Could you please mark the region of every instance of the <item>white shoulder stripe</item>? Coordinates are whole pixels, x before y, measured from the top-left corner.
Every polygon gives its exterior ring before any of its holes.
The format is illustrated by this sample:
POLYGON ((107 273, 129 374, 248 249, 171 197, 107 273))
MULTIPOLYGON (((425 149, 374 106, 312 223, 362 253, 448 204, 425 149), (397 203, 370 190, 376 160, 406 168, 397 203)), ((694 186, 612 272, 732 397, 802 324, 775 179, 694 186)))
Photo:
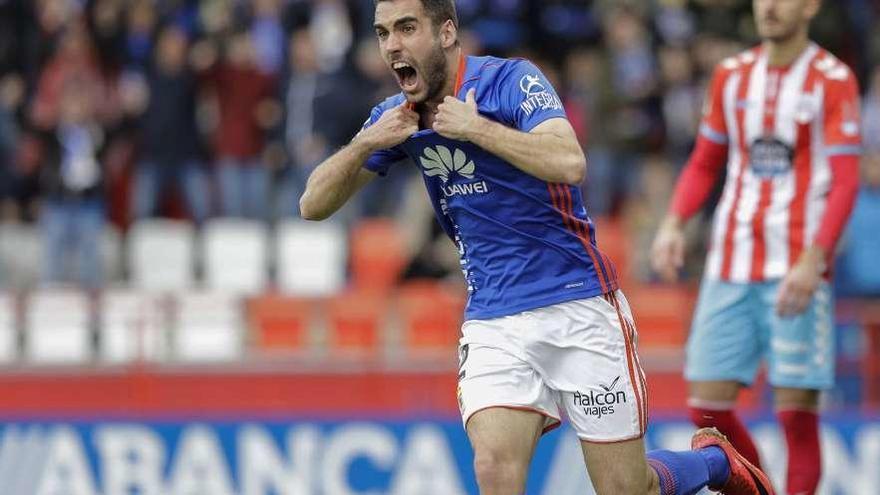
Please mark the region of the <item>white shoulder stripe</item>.
POLYGON ((728 144, 728 139, 727 135, 714 129, 706 123, 702 123, 700 127, 700 134, 706 138, 718 144, 724 145, 728 144))
POLYGON ((853 155, 862 155, 862 147, 858 145, 838 145, 836 146, 829 146, 825 147, 824 152, 825 156, 830 157, 830 156, 853 155))

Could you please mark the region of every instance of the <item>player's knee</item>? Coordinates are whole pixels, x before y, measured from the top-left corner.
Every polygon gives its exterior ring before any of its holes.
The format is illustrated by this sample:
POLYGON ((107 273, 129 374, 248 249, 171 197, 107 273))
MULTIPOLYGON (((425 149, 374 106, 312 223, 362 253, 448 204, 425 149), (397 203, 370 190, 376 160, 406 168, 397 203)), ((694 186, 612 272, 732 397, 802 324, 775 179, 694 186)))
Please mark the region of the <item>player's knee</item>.
POLYGON ((522 490, 527 466, 517 460, 512 456, 499 452, 479 451, 475 454, 474 463, 475 474, 482 492, 489 491, 503 493, 517 493, 522 490))

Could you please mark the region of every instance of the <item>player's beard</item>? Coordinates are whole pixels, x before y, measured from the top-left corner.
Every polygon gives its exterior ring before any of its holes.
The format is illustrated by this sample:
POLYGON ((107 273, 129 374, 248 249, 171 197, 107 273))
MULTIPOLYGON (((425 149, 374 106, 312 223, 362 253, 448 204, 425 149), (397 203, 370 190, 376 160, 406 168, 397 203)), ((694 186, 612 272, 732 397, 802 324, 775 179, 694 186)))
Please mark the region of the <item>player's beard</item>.
POLYGON ((425 81, 427 86, 426 95, 423 101, 432 101, 440 95, 446 85, 448 74, 445 52, 438 39, 423 66, 425 81))

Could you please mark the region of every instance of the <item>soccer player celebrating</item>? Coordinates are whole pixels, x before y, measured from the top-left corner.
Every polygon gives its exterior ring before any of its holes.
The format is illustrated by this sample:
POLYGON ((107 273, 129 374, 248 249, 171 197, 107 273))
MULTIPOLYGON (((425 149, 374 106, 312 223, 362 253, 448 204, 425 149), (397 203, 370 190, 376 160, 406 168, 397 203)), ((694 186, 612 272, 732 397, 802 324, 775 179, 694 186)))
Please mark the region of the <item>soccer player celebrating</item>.
POLYGON ((304 219, 326 219, 375 175, 384 175, 390 166, 410 158, 420 169, 439 222, 458 247, 469 292, 460 350, 459 399, 463 421, 474 450, 476 479, 483 495, 522 494, 533 449, 542 433, 558 425, 564 412, 578 433, 591 479, 599 495, 692 494, 705 486, 734 495, 774 493, 765 475, 745 460, 716 429, 697 431, 690 452, 654 451, 646 456, 643 441, 648 416, 645 381, 636 351, 636 333, 629 307, 620 290, 614 266, 597 248, 594 230, 577 187, 585 175, 585 158, 554 90, 538 68, 527 61, 463 56, 458 42, 457 21, 453 0, 376 0, 375 29, 381 54, 403 91, 375 107, 361 132, 346 146, 315 169, 300 202, 304 219))
POLYGON ((652 255, 655 270, 673 281, 683 261, 684 241, 681 225, 704 205, 725 162, 727 170, 723 193, 715 213, 709 255, 688 345, 685 375, 691 384, 689 404, 693 421, 699 426, 717 426, 753 465, 759 465, 757 452, 747 431, 732 410, 740 388, 752 383, 762 357, 766 358, 777 413, 788 445, 787 493, 814 494, 819 483, 821 464, 817 411, 819 391, 833 385, 834 353, 832 302, 827 276, 836 243, 852 207, 857 190, 860 137, 858 90, 853 75, 845 65, 808 39, 808 25, 820 7, 820 0, 753 0, 753 6, 762 45, 719 63, 713 78, 696 147, 677 184, 671 207, 656 237, 652 255))

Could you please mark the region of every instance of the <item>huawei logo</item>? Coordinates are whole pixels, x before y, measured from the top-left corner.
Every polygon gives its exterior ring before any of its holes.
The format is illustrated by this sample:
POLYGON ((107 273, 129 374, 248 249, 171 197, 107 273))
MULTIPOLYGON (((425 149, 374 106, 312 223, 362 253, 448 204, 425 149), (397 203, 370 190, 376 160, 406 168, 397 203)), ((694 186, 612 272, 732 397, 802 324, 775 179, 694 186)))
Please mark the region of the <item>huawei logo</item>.
POLYGON ((432 177, 439 176, 445 184, 453 172, 467 179, 474 179, 475 165, 473 161, 468 159, 465 153, 459 149, 455 149, 453 153, 449 148, 438 144, 435 148, 428 147, 424 149, 420 162, 426 176, 432 177))

